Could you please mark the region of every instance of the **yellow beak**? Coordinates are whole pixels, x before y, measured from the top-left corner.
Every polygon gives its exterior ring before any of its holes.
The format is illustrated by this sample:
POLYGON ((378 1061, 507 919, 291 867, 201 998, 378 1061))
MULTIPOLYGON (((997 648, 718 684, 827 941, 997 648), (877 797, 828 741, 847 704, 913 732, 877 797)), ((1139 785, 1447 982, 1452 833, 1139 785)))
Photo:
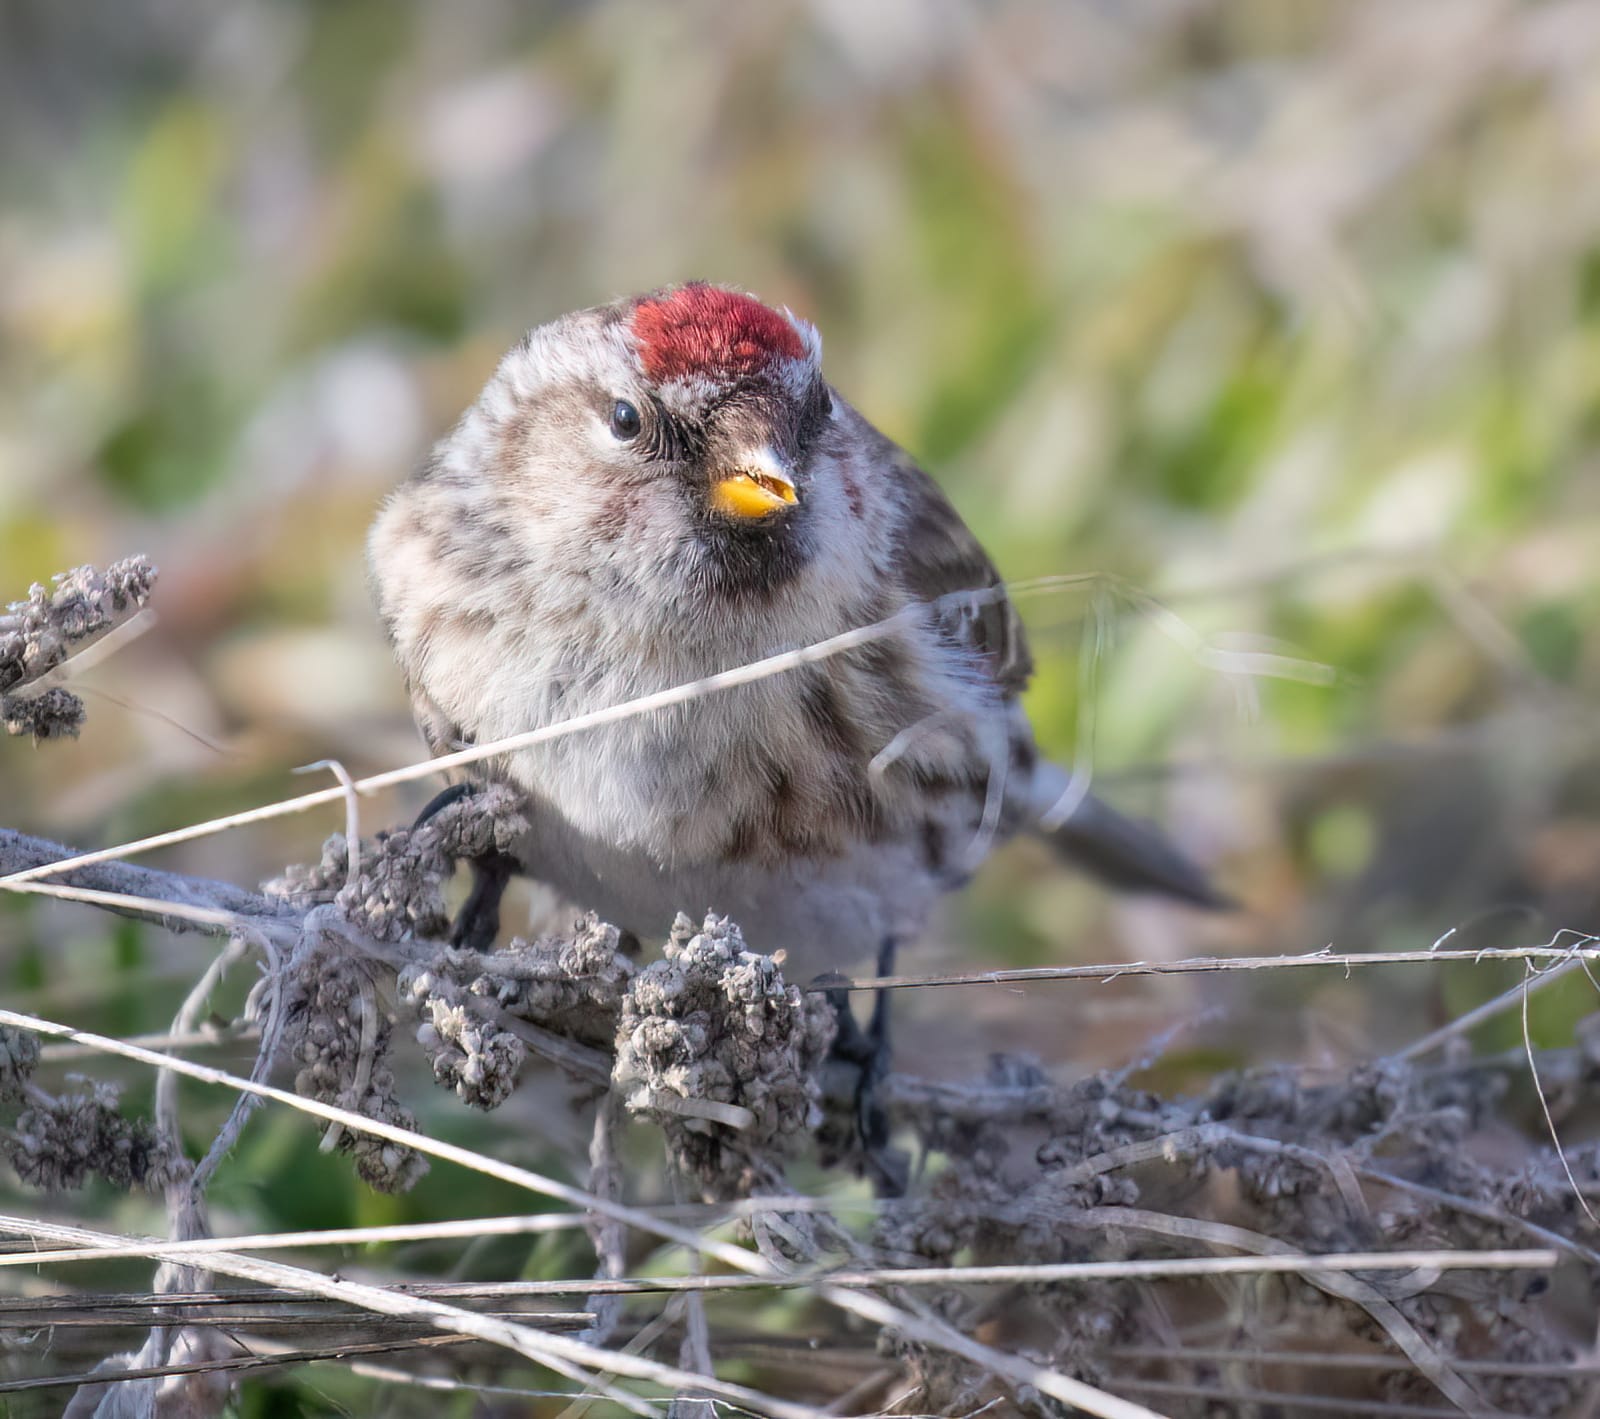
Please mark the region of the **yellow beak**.
POLYGON ((710 505, 718 512, 741 519, 759 519, 795 503, 798 499, 794 483, 777 458, 769 449, 762 448, 751 452, 740 459, 735 468, 712 485, 710 492, 710 505))

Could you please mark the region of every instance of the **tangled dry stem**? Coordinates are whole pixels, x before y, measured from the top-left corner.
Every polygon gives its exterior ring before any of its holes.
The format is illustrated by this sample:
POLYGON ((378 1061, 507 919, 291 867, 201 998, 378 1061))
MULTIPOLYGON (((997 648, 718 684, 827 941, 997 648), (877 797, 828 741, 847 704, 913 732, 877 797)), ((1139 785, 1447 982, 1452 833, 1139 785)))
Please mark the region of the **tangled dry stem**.
POLYGON ((49 682, 67 659, 142 609, 150 598, 158 571, 146 557, 134 557, 109 565, 103 573, 88 564, 55 576, 50 587, 34 583, 26 600, 11 603, 0 617, 0 723, 10 735, 30 735, 35 742, 77 736, 86 717, 83 701, 75 694, 49 682))
MULTIPOLYGON (((440 1085, 477 1110, 503 1106, 536 1057, 561 1066, 599 1106, 591 1155, 593 1192, 614 1202, 625 1189, 618 1132, 627 1120, 659 1130, 673 1171, 709 1201, 765 1194, 784 1205, 747 1218, 750 1240, 772 1264, 936 1265, 1156 1258, 1207 1249, 1275 1256, 1556 1243, 1583 1281, 1560 1292, 1518 1273, 1306 1271, 1264 1279, 1158 1283, 1133 1277, 1048 1284, 952 1285, 906 1307, 877 1340, 877 1375, 857 1384, 864 1402, 900 1397, 921 1412, 1053 1412, 1026 1378, 1047 1371, 1115 1393, 1160 1395, 1169 1413, 1207 1413, 1220 1396, 1267 1392, 1250 1352, 1320 1351, 1405 1364, 1337 1376, 1352 1405, 1452 1406, 1467 1413, 1560 1414, 1580 1404, 1586 1382, 1574 1372, 1600 1283, 1600 1232, 1579 1190, 1600 1189, 1600 1148, 1524 1147, 1515 1166, 1477 1156, 1472 1143, 1497 1127, 1514 1059, 1421 1065, 1403 1054, 1315 1083, 1286 1068, 1228 1076, 1198 1098, 1164 1098, 1130 1085, 1130 1069, 1060 1084, 1033 1062, 997 1056, 989 1077, 964 1087, 891 1076, 880 1097, 924 1161, 910 1196, 882 1204, 865 1240, 795 1198, 785 1171, 811 1148, 827 1105, 818 1086, 835 1023, 825 999, 785 980, 781 960, 750 950, 732 921, 679 917, 658 961, 636 966, 615 928, 586 916, 569 932, 481 952, 447 948, 447 887, 459 863, 506 851, 525 828, 515 795, 495 787, 462 798, 423 823, 360 843, 331 836, 317 865, 290 869, 261 893, 113 862, 61 874, 67 887, 112 894, 103 904, 174 928, 228 934, 266 955, 266 971, 246 1010, 263 1039, 256 1077, 286 1066, 300 1095, 412 1130, 416 1119, 399 1095, 392 1055, 414 1041, 440 1085), (1232 1337, 1239 1360, 1220 1365, 1205 1342, 1232 1337), (1027 1362, 1000 1366, 994 1346, 1027 1362)), ((126 1117, 110 1084, 74 1077, 59 1095, 39 1087, 36 1036, 0 1028, 0 1148, 23 1182, 54 1191, 98 1179, 168 1192, 175 1236, 203 1235, 202 1188, 225 1143, 194 1173, 178 1141, 175 1103, 154 1122, 126 1117)), ((0 617, 0 683, 8 725, 66 723, 68 710, 46 712, 47 678, 73 651, 145 601, 154 571, 137 559, 99 574, 80 568, 0 617)), ((146 1414, 181 1398, 197 1416, 221 1411, 226 1385, 107 1385, 117 1372, 216 1360, 209 1330, 157 1326, 143 1347, 112 1357, 70 1412, 146 1414)), ((1591 1022, 1539 1067, 1552 1120, 1572 1109, 1600 1082, 1600 1030, 1591 1022)), ((374 1188, 403 1191, 427 1164, 409 1147, 336 1124, 326 1137, 374 1188)), ((0 874, 71 856, 61 846, 0 829, 0 874)), ((713 1311, 694 1301, 683 1343, 698 1369, 718 1350, 713 1311)), ((613 1218, 593 1228, 600 1277, 622 1275, 629 1241, 613 1218)), ((626 1327, 621 1298, 596 1295, 591 1340, 626 1327)), ((1279 1366, 1274 1381, 1324 1398, 1328 1382, 1279 1366)))
MULTIPOLYGON (((874 1240, 885 1255, 939 1265, 963 1254, 978 1264, 1022 1256, 1097 1259, 1188 1253, 1196 1242, 1258 1252, 1334 1253, 1411 1247, 1484 1249, 1558 1236, 1592 1267, 1594 1236, 1551 1148, 1511 1172, 1474 1159, 1469 1143, 1492 1123, 1507 1080, 1501 1071, 1362 1066, 1334 1081, 1309 1085, 1293 1070, 1263 1070, 1222 1080, 1198 1099, 1162 1099, 1102 1072, 1063 1088, 1014 1061, 1001 1060, 989 1084, 959 1091, 896 1079, 890 1093, 926 1148, 952 1160, 931 1187, 884 1218, 874 1240)), ((1440 1390, 1469 1413, 1560 1414, 1573 1403, 1583 1382, 1553 1374, 1583 1352, 1579 1334, 1556 1328, 1542 1282, 1479 1279, 1341 1278, 1312 1271, 1235 1296, 1246 1311, 1232 1322, 1254 1347, 1381 1350, 1386 1340, 1409 1356, 1415 1368, 1384 1377, 1381 1398, 1395 1404, 1437 1402, 1440 1390), (1451 1358, 1491 1356, 1547 1372, 1466 1379, 1451 1358)), ((1017 1343, 1052 1334, 1052 1359, 1071 1374, 1115 1390, 1123 1378, 1119 1353, 1162 1343, 1148 1288, 1136 1281, 1110 1281, 949 1299, 966 1327, 1003 1319, 1017 1343)), ((919 1375, 936 1412, 952 1412, 986 1393, 985 1377, 943 1355, 913 1349, 902 1357, 919 1375)), ((1600 1059, 1587 1053, 1568 1063, 1568 1080, 1580 1089, 1600 1078, 1600 1059)), ((1583 1182, 1600 1179, 1600 1158, 1592 1146, 1568 1158, 1583 1182)), ((1179 1293, 1168 1304, 1188 1310, 1205 1300, 1179 1293)), ((1193 1373, 1215 1372, 1215 1366, 1195 1361, 1193 1373)))
MULTIPOLYGON (((884 1207, 866 1245, 802 1212, 766 1214, 750 1233, 763 1253, 787 1265, 835 1256, 899 1265, 1161 1257, 1207 1248, 1293 1254, 1429 1248, 1489 1249, 1556 1238, 1590 1278, 1600 1277, 1600 1243, 1553 1149, 1532 1149, 1514 1170, 1476 1159, 1468 1144, 1494 1124, 1513 1062, 1460 1061, 1424 1068, 1401 1058, 1363 1066, 1336 1080, 1308 1083, 1292 1069, 1232 1075, 1198 1098, 1164 1098, 1130 1086, 1126 1070, 1059 1085, 1032 1062, 997 1057, 990 1078, 963 1087, 892 1076, 881 1088, 893 1117, 939 1165, 911 1195, 884 1207)), ((315 868, 284 874, 247 918, 297 935, 251 1007, 260 1018, 270 991, 282 992, 276 1056, 293 1064, 297 1092, 412 1127, 388 1060, 409 1036, 428 1059, 436 1080, 474 1108, 494 1109, 516 1089, 538 1031, 566 1042, 588 1098, 598 1092, 593 1060, 607 1062, 608 1098, 661 1131, 673 1162, 706 1199, 784 1193, 784 1170, 814 1137, 822 1104, 817 1082, 834 1023, 822 997, 785 982, 779 961, 749 951, 732 922, 679 920, 658 962, 636 967, 614 929, 588 916, 570 932, 483 953, 452 950, 423 934, 444 926, 444 885, 461 857, 500 844, 519 827, 513 800, 495 789, 463 800, 437 822, 363 842, 357 879, 347 883, 347 845, 336 835, 315 868)), ((1577 1332, 1554 1324, 1550 1296, 1526 1278, 1312 1273, 1262 1283, 1155 1284, 1133 1279, 1015 1287, 950 1287, 929 1306, 929 1316, 1112 1392, 1141 1384, 1205 1389, 1229 1377, 1169 1343, 1172 1327, 1209 1335, 1222 1320, 1247 1327, 1255 1345, 1405 1354, 1411 1367, 1361 1376, 1364 1392, 1392 1404, 1428 1405, 1446 1397, 1468 1412, 1559 1413, 1576 1399, 1582 1381, 1559 1373, 1581 1354, 1577 1332), (1537 1373, 1464 1374, 1452 1360, 1489 1354, 1537 1373)), ((0 1032, 0 1097, 19 1110, 5 1149, 25 1180, 59 1188, 97 1174, 125 1186, 167 1186, 187 1168, 180 1151, 148 1123, 123 1119, 105 1086, 84 1085, 54 1100, 32 1083, 38 1048, 25 1032, 0 1032)), ((1029 1408, 1016 1384, 923 1338, 887 1331, 878 1346, 887 1372, 910 1380, 922 1412, 963 1412, 994 1401, 1029 1408)), ((1600 1030, 1584 1028, 1574 1049, 1547 1056, 1541 1071, 1558 1116, 1600 1081, 1600 1030)), ((376 1188, 410 1187, 426 1164, 410 1150, 350 1130, 331 1137, 376 1188)), ((1586 1146, 1566 1159, 1581 1185, 1600 1187, 1600 1150, 1586 1146)), ((34 860, 41 849, 14 835, 0 841, 0 869, 34 860)), ((173 878, 164 895, 175 903, 209 899, 209 884, 173 878)), ((602 1269, 615 1276, 621 1255, 614 1245, 602 1269)), ((236 906, 251 895, 213 883, 236 906)))

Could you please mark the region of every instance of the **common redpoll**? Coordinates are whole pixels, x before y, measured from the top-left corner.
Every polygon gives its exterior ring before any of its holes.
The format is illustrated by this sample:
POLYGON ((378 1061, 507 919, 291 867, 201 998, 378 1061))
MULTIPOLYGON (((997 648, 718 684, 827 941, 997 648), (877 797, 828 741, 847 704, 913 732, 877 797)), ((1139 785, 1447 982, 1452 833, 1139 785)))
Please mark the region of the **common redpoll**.
MULTIPOLYGON (((916 937, 940 895, 965 881, 988 850, 1061 808, 1069 775, 1040 759, 1019 697, 1032 668, 1021 626, 983 549, 933 481, 824 382, 818 333, 805 321, 730 289, 694 283, 567 315, 532 331, 505 356, 479 399, 384 507, 369 537, 369 560, 382 619, 405 673, 419 725, 436 753, 501 739, 823 640, 919 606, 888 634, 820 662, 505 754, 484 767, 526 794, 529 830, 518 852, 522 870, 648 942, 664 939, 677 912, 729 914, 756 950, 786 950, 800 974, 848 966, 890 942, 916 937)), ((1115 884, 1214 905, 1206 878, 1158 834, 1089 796, 1047 835, 1067 854, 1115 884)))

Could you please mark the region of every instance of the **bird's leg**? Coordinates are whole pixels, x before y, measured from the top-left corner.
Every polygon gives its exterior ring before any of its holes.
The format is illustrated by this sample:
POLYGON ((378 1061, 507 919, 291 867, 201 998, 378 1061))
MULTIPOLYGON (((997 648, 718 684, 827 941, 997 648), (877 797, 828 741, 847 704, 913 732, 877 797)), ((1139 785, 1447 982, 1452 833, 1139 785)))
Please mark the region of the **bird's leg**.
MULTIPOLYGON (((490 949, 498 936, 500 921, 500 904, 509 881, 517 866, 516 859, 501 853, 492 853, 487 856, 469 860, 472 882, 468 896, 457 914, 450 931, 449 944, 456 949, 483 951, 490 949)), ((414 829, 422 826, 441 811, 459 802, 478 790, 470 781, 449 786, 436 795, 423 809, 413 824, 414 829)))
MULTIPOLYGON (((889 1126, 886 1112, 876 1098, 876 1086, 887 1073, 891 1055, 889 1035, 890 993, 880 989, 875 991, 872 1011, 864 1037, 865 1055, 857 1096, 858 1127, 869 1151, 886 1147, 889 1135, 889 1126)), ((876 978, 884 979, 893 973, 897 942, 893 936, 885 936, 880 943, 876 965, 876 978)))
POLYGON ((453 948, 464 950, 486 951, 492 948, 498 935, 500 923, 500 904, 509 881, 517 866, 516 859, 502 853, 494 853, 484 858, 470 860, 472 887, 452 926, 449 942, 453 948))
MULTIPOLYGON (((888 991, 877 990, 868 1026, 863 1031, 850 1008, 849 991, 838 989, 827 991, 838 1024, 829 1062, 843 1067, 851 1077, 852 1129, 867 1173, 879 1196, 901 1196, 908 1181, 908 1161, 904 1153, 889 1147, 890 1131, 888 1116, 877 1096, 877 1086, 887 1073, 891 1055, 889 1037, 890 1004, 888 991)), ((892 974, 897 943, 895 937, 885 937, 879 945, 876 974, 880 979, 892 974)))
POLYGON ((468 782, 462 782, 448 786, 435 795, 419 813, 412 826, 413 831, 423 826, 442 810, 460 801, 475 791, 475 786, 468 782))

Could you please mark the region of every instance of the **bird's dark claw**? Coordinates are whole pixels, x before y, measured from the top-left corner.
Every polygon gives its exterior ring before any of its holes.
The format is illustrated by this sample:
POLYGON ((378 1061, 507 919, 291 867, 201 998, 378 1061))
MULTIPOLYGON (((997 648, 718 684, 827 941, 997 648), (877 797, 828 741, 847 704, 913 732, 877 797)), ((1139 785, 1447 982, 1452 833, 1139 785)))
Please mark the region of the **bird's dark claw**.
POLYGON ((449 786, 437 793, 418 814, 412 826, 414 830, 423 826, 445 808, 452 806, 476 791, 475 786, 468 782, 460 782, 449 786))
MULTIPOLYGON (((843 1113, 848 1099, 849 1125, 842 1128, 836 1123, 831 1132, 825 1127, 825 1145, 832 1142, 843 1156, 855 1155, 879 1197, 903 1196, 909 1180, 909 1160, 904 1151, 890 1147, 890 1122, 877 1088, 887 1073, 892 1054, 889 1037, 889 997, 886 991, 877 991, 868 1025, 863 1030, 850 1007, 850 992, 840 986, 824 991, 836 1015, 837 1031, 825 1069, 824 1095, 837 1114, 843 1113)), ((877 973, 881 978, 892 972, 895 942, 887 939, 880 948, 877 973)), ((826 986, 830 978, 824 975, 815 984, 826 986)))
MULTIPOLYGON (((492 853, 486 857, 470 859, 472 884, 467 897, 452 923, 449 940, 454 949, 486 951, 492 948, 498 936, 500 923, 500 904, 508 883, 518 866, 517 859, 502 853, 492 853)), ((419 812, 412 829, 421 827, 441 811, 478 791, 478 786, 467 781, 443 789, 419 812)))
POLYGON ((494 946, 500 928, 500 904, 507 886, 518 865, 517 860, 505 854, 497 853, 484 858, 470 860, 472 886, 452 925, 450 936, 451 947, 463 950, 488 951, 494 946))

